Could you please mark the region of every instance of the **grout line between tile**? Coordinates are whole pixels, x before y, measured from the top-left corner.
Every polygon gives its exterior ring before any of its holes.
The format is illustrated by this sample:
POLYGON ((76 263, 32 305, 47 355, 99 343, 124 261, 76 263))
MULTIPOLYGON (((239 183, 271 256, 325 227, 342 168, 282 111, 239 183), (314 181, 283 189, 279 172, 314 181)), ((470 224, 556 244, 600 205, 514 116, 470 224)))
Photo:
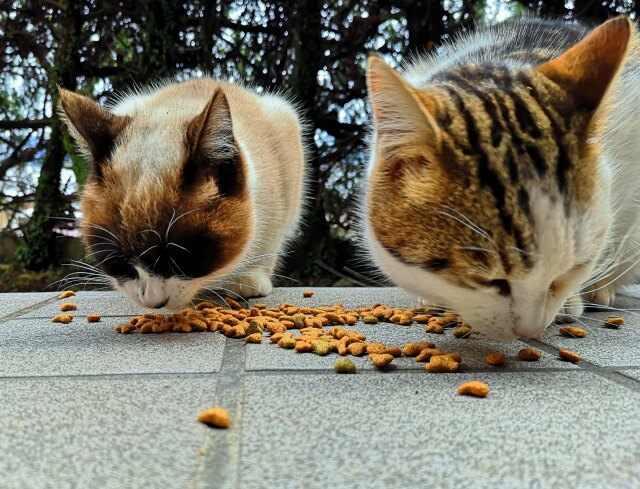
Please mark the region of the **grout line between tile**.
MULTIPOLYGON (((0 317, 0 323, 2 323, 18 318, 24 314, 34 311, 41 308, 50 303, 54 302, 59 299, 57 296, 53 296, 50 298, 42 301, 27 307, 19 309, 5 316, 0 317)), ((31 319, 36 319, 34 318, 28 318, 31 319)))
POLYGON ((152 372, 122 373, 88 374, 62 375, 36 375, 14 376, 0 376, 0 382, 4 381, 21 380, 38 380, 61 379, 99 380, 104 380, 128 378, 136 379, 141 378, 159 379, 176 377, 187 378, 200 378, 214 375, 215 376, 220 374, 220 372, 212 371, 208 372, 152 372))
MULTIPOLYGON (((237 379, 242 376, 242 372, 234 375, 223 371, 193 372, 154 372, 87 374, 63 375, 36 375, 14 376, 0 376, 0 382, 31 380, 67 379, 90 380, 104 380, 128 378, 133 379, 141 379, 148 378, 153 379, 176 378, 200 378, 207 377, 224 378, 230 376, 237 379)), ((458 372, 462 374, 485 373, 499 374, 520 373, 580 372, 588 369, 572 369, 548 367, 527 369, 497 368, 485 368, 465 369, 458 372)), ((305 370, 285 369, 264 369, 248 370, 244 372, 245 376, 296 375, 325 375, 329 376, 336 375, 330 367, 325 369, 309 369, 305 370)), ((393 369, 360 370, 357 375, 391 375, 424 374, 423 369, 393 369)), ((621 370, 640 370, 640 366, 619 366, 603 367, 593 366, 604 372, 611 372, 615 373, 621 370)))
MULTIPOLYGON (((618 370, 624 368, 624 367, 607 368, 601 367, 587 360, 581 359, 576 365, 583 370, 597 375, 611 381, 623 386, 633 391, 640 393, 640 381, 636 380, 617 371, 618 370)), ((538 340, 526 340, 525 342, 530 345, 541 349, 557 356, 559 349, 538 340)))
POLYGON ((244 394, 245 354, 244 343, 240 341, 231 341, 225 338, 225 346, 222 367, 218 380, 218 385, 215 397, 215 404, 229 409, 232 422, 231 427, 227 430, 209 429, 200 448, 201 457, 190 486, 193 489, 209 488, 222 489, 238 489, 241 462, 240 458, 243 422, 244 394))

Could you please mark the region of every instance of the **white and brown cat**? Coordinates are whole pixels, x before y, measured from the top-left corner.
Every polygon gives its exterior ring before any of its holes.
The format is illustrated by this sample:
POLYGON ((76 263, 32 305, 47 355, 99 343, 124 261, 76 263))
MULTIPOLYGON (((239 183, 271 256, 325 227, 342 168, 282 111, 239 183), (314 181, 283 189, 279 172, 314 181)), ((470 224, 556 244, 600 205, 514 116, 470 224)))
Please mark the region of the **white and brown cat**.
POLYGON ((97 266, 109 276, 114 286, 123 291, 139 304, 148 307, 177 309, 190 301, 198 291, 206 287, 223 287, 244 297, 266 295, 272 290, 271 277, 285 241, 294 235, 301 212, 305 170, 300 118, 292 104, 278 95, 261 95, 240 86, 208 78, 203 78, 156 87, 124 96, 108 110, 83 96, 60 89, 61 103, 70 131, 92 167, 81 197, 84 237, 97 266))
POLYGON ((427 58, 414 62, 400 75, 377 56, 368 62, 368 84, 374 119, 374 131, 363 221, 366 243, 375 262, 393 281, 429 303, 440 304, 456 311, 477 330, 495 338, 539 337, 559 312, 582 314, 584 299, 598 305, 612 305, 617 288, 640 278, 640 35, 627 17, 618 17, 592 30, 582 25, 532 19, 522 19, 464 35, 427 58))

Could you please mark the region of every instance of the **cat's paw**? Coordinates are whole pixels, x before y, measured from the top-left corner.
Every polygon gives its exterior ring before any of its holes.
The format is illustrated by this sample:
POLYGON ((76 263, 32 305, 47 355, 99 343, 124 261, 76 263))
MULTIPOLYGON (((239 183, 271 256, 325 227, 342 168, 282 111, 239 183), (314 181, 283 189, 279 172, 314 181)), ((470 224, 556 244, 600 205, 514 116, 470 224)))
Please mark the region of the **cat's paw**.
POLYGON ((263 273, 257 272, 249 276, 242 276, 236 278, 233 284, 225 285, 225 288, 245 298, 263 296, 268 295, 273 289, 270 277, 263 273))
POLYGON ((585 301, 598 305, 608 307, 613 305, 615 301, 617 288, 616 284, 602 285, 596 283, 593 287, 593 292, 588 292, 583 295, 585 301))
POLYGON ((575 321, 575 316, 581 316, 584 311, 584 304, 581 298, 573 296, 568 299, 568 300, 555 317, 554 321, 557 323, 570 323, 575 321))

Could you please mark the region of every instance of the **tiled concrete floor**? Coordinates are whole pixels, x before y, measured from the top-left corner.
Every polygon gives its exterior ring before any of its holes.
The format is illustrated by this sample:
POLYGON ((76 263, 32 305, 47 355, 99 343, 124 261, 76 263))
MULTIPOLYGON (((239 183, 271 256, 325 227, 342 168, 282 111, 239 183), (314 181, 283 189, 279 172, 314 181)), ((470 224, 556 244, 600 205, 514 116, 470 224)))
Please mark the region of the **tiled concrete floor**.
MULTIPOLYGON (((465 360, 462 374, 427 374, 413 359, 397 358, 390 370, 374 371, 365 359, 355 359, 360 371, 352 376, 339 376, 331 370, 337 355, 325 357, 284 351, 271 344, 249 345, 214 334, 117 335, 112 326, 140 310, 116 293, 84 293, 73 299, 79 306, 76 320, 67 326, 49 323, 59 304, 52 294, 0 295, 0 488, 64 487, 276 489, 356 488, 640 488, 640 323, 635 312, 622 313, 629 322, 619 330, 604 329, 597 320, 586 321, 591 334, 583 339, 565 339, 550 329, 542 340, 526 342, 546 352, 539 363, 517 362, 515 354, 525 343, 500 344, 476 336, 466 340, 423 333, 421 326, 357 325, 371 339, 399 345, 409 341, 430 340, 445 350, 461 352, 465 360), (227 431, 212 430, 194 420, 199 411, 214 404, 228 407, 234 425, 227 431), (486 400, 457 396, 455 387, 468 379, 484 380, 492 389, 486 400), (500 369, 483 363, 485 353, 498 350, 508 355, 509 363, 500 369), (577 366, 557 359, 557 348, 577 350, 584 358, 577 366), (89 324, 80 318, 89 312, 105 315, 102 323, 89 324)), ((349 308, 378 302, 413 307, 413 300, 397 289, 316 289, 316 295, 303 303, 314 305, 342 302, 349 308)), ((261 303, 302 302, 301 289, 280 289, 261 303)), ((639 298, 619 297, 618 306, 637 310, 639 298)))

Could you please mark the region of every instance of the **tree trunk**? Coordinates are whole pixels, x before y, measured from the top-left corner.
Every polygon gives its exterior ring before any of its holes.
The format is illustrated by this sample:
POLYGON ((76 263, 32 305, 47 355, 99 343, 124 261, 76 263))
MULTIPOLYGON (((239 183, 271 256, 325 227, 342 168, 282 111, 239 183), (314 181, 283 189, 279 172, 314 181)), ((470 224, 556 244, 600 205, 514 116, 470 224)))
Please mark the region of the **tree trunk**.
POLYGON ((56 54, 56 60, 53 66, 54 73, 49 73, 49 88, 53 106, 51 131, 45 156, 42 165, 35 195, 33 213, 25 230, 25 237, 15 253, 19 263, 30 270, 42 270, 58 262, 56 250, 56 236, 53 230, 55 223, 55 217, 60 215, 63 204, 63 197, 60 190, 61 172, 65 154, 63 143, 63 129, 56 110, 59 100, 56 83, 73 91, 76 87, 76 78, 81 41, 80 37, 83 23, 82 16, 82 8, 79 0, 69 0, 63 3, 63 12, 59 27, 59 34, 61 38, 61 44, 56 54))
POLYGON ((404 9, 406 13, 407 26, 409 37, 408 52, 421 54, 432 50, 434 46, 439 44, 445 31, 443 16, 447 15, 440 0, 409 0, 404 3, 404 9))
POLYGON ((41 169, 37 189, 35 194, 33 214, 25 230, 25 236, 17 251, 17 257, 21 265, 28 269, 37 271, 42 270, 53 264, 57 264, 56 255, 56 240, 53 228, 55 222, 52 218, 59 215, 62 207, 60 188, 60 175, 65 154, 62 142, 62 129, 61 122, 57 121, 51 131, 45 156, 41 169))
POLYGON ((182 14, 181 9, 176 0, 159 0, 141 2, 143 6, 142 10, 143 14, 142 27, 144 31, 144 43, 140 71, 144 75, 137 81, 144 82, 166 76, 173 76, 176 68, 177 55, 176 22, 175 17, 182 14))

